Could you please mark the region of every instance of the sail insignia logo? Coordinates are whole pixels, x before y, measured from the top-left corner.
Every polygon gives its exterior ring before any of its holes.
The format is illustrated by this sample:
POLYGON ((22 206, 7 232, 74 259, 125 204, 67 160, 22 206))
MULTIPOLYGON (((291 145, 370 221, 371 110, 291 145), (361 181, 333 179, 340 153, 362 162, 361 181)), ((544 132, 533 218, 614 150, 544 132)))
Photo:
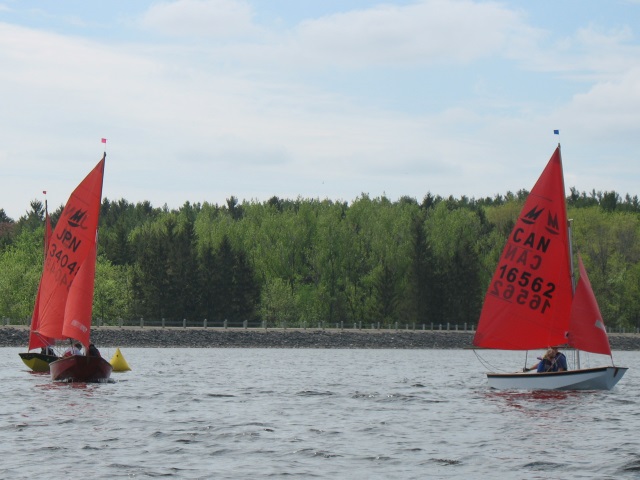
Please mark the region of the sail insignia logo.
POLYGON ((557 214, 553 214, 549 211, 548 213, 546 229, 549 233, 554 235, 558 235, 560 234, 560 230, 558 222, 558 218, 557 214))
POLYGON ((75 228, 78 227, 85 229, 86 228, 85 224, 88 218, 87 214, 87 210, 78 209, 72 211, 69 215, 67 221, 70 226, 75 228))
POLYGON ((540 215, 544 210, 544 208, 540 209, 539 210, 537 205, 536 205, 528 212, 522 217, 521 218, 522 222, 528 225, 534 224, 537 220, 540 215))

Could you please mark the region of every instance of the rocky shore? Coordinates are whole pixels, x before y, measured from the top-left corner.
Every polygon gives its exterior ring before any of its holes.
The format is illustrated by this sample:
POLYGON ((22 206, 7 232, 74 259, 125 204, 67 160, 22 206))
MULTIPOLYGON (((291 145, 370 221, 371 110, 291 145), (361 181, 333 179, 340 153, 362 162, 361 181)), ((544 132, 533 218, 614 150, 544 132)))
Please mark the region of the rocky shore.
MULTIPOLYGON (((268 329, 177 328, 101 327, 92 330, 92 339, 98 347, 191 348, 325 348, 406 349, 459 349, 472 347, 473 332, 447 331, 396 331, 390 330, 376 331, 364 330, 360 331, 333 329, 322 330, 268 329)), ((6 327, 0 327, 0 347, 25 347, 28 341, 28 329, 24 327, 6 327)), ((615 334, 610 336, 612 350, 640 350, 640 334, 615 334)))

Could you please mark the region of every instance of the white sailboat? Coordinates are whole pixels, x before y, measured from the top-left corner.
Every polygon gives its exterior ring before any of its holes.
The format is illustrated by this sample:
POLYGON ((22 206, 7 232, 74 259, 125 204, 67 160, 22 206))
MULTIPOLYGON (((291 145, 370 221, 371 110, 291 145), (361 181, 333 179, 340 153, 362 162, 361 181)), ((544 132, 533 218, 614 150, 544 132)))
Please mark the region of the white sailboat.
POLYGON ((611 365, 595 368, 539 373, 487 373, 488 385, 497 389, 523 389, 608 390, 614 387, 628 369, 614 365, 606 329, 583 263, 579 260, 580 278, 574 291, 571 237, 566 209, 564 183, 560 148, 559 144, 528 197, 503 251, 487 292, 473 344, 478 347, 507 350, 545 349, 551 346, 566 346, 588 352, 607 355, 611 358, 611 365))

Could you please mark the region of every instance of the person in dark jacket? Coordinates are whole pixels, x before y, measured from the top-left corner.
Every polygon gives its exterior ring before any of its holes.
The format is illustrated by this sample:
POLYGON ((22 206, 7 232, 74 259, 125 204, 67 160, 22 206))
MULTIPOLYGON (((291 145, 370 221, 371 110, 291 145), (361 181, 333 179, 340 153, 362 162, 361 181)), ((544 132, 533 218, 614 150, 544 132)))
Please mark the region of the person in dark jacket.
POLYGON ((90 343, 88 348, 88 352, 87 355, 90 356, 100 357, 101 355, 99 351, 95 346, 93 343, 90 343))

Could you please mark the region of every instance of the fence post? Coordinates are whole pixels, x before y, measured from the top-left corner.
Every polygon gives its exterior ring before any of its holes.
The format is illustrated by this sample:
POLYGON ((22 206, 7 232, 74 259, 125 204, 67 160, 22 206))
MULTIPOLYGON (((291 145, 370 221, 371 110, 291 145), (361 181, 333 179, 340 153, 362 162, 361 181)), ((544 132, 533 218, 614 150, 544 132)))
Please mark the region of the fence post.
POLYGON ((142 316, 140 319, 140 328, 144 328, 144 320, 142 316))
POLYGON ((205 328, 206 330, 207 326, 207 319, 205 318, 203 322, 203 328, 205 328))
POLYGON ((248 327, 248 322, 249 321, 245 320, 243 322, 243 328, 246 330, 248 327))
POLYGON ((119 326, 122 330, 123 326, 123 319, 121 318, 119 318, 119 326))
POLYGON ((186 319, 183 319, 183 328, 186 328, 186 319))
POLYGON ((163 330, 165 327, 165 318, 162 318, 161 321, 161 326, 163 330))
POLYGON ((226 318, 223 323, 224 329, 227 329, 228 325, 228 321, 226 318))

